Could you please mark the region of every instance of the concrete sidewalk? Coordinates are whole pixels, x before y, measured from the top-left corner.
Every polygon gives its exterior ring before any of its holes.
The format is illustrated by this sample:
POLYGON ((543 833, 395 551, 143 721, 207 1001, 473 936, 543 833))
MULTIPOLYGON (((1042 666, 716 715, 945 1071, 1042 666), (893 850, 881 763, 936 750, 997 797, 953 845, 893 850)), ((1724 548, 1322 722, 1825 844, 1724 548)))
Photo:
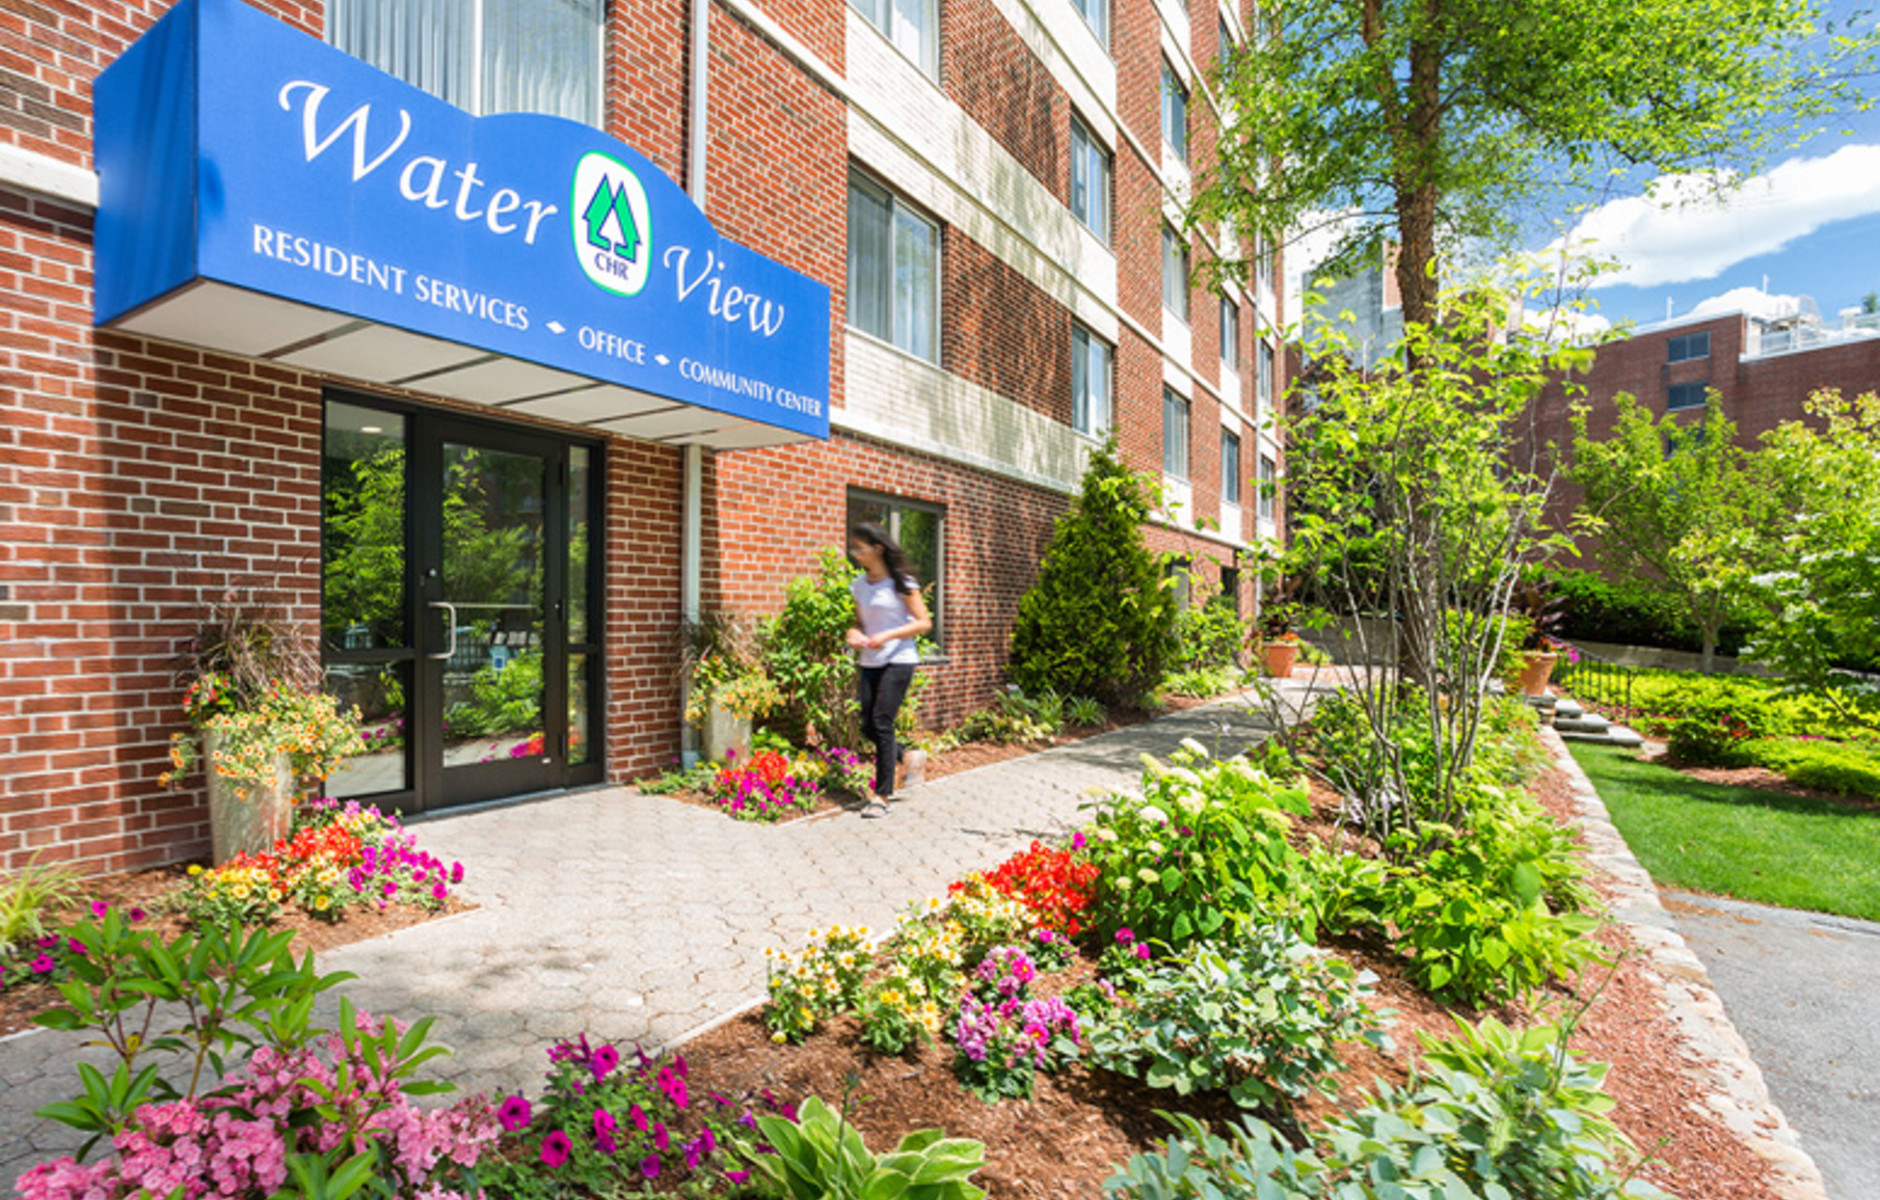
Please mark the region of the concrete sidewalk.
MULTIPOLYGON (((1033 840, 1065 834, 1093 793, 1136 787, 1143 752, 1166 757, 1188 736, 1224 756, 1262 740, 1266 726, 1248 704, 1228 700, 943 779, 909 792, 886 820, 863 820, 850 811, 774 827, 739 823, 706 809, 611 788, 424 821, 417 826, 426 849, 468 868, 464 894, 483 907, 472 913, 335 950, 321 958, 322 968, 358 974, 344 990, 366 1011, 409 1019, 436 1013, 435 1037, 457 1051, 439 1070, 467 1090, 500 1090, 539 1085, 551 1040, 585 1031, 619 1042, 664 1043, 737 1009, 764 992, 764 947, 800 948, 811 928, 840 923, 885 929, 908 901, 936 894, 967 871, 994 865, 1033 840)), ((0 1041, 0 1194, 11 1196, 15 1176, 36 1161, 75 1149, 79 1139, 63 1126, 35 1119, 34 1110, 76 1091, 77 1037, 38 1031, 0 1041)), ((1287 704, 1297 705, 1307 689, 1293 683, 1287 704)))

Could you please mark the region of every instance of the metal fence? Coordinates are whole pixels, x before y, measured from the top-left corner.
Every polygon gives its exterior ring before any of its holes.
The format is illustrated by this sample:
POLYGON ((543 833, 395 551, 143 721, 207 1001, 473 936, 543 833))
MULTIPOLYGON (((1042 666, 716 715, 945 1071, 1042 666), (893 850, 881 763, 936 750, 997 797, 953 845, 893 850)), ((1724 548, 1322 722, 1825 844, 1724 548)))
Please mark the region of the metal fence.
POLYGON ((1621 665, 1593 654, 1580 647, 1568 644, 1562 652, 1562 660, 1555 670, 1554 683, 1559 690, 1566 692, 1585 705, 1596 707, 1607 715, 1623 721, 1633 719, 1638 714, 1633 699, 1633 683, 1645 672, 1643 668, 1621 665))

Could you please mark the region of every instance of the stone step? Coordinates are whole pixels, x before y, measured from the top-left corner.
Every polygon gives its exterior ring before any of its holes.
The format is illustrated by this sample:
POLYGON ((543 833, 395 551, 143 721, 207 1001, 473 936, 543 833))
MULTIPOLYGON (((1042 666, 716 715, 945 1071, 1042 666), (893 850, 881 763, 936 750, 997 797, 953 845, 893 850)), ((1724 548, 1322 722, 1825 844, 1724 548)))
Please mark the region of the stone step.
POLYGON ((1556 711, 1555 727, 1564 734, 1569 732, 1599 735, 1605 733, 1610 727, 1610 722, 1605 718, 1596 714, 1583 714, 1572 717, 1565 716, 1556 711))
POLYGON ((1643 737, 1626 727, 1613 725, 1598 733, 1560 728, 1559 733, 1563 740, 1587 743, 1611 745, 1629 748, 1635 748, 1643 744, 1643 737))
POLYGON ((1581 717, 1585 711, 1579 703, 1569 698, 1560 697, 1555 700, 1554 708, 1557 719, 1573 719, 1581 717))

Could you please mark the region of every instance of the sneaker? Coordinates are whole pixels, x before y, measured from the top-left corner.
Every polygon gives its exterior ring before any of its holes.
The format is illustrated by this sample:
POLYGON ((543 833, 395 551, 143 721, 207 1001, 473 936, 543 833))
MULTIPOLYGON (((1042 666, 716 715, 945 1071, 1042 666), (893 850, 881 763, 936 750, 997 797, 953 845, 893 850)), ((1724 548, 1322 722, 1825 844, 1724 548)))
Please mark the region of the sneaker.
POLYGON ((890 815, 891 810, 889 804, 878 797, 869 801, 863 808, 860 815, 865 819, 871 819, 884 818, 890 815))

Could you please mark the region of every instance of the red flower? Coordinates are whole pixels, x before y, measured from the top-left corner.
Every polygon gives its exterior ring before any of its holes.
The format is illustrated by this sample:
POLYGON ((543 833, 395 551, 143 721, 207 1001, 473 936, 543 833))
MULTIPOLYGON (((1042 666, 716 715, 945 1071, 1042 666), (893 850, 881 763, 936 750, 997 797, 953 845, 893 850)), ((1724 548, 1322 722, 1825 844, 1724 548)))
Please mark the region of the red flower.
POLYGON ((1100 869, 1094 864, 1077 861, 1071 851, 1047 848, 1034 841, 1029 849, 1017 855, 984 876, 987 885, 1000 895, 1020 902, 1032 913, 1036 924, 1075 936, 1083 931, 1084 925, 1079 917, 1093 902, 1100 869))

